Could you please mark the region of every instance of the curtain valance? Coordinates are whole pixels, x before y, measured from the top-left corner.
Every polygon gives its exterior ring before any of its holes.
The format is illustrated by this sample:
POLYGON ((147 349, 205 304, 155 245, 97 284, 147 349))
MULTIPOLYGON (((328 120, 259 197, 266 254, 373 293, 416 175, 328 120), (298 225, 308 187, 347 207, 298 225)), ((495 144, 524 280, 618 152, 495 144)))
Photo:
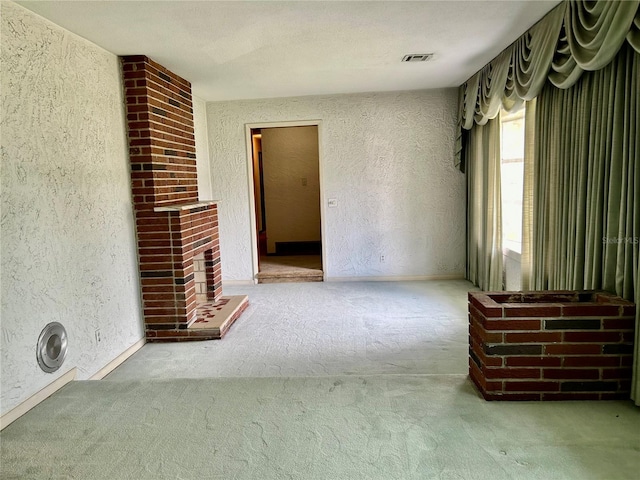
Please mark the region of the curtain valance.
POLYGON ((625 40, 640 54, 640 0, 626 1, 590 0, 567 0, 555 8, 486 66, 465 82, 459 89, 459 127, 470 130, 474 123, 483 125, 496 116, 501 106, 510 111, 538 95, 547 80, 559 88, 566 89, 575 84, 585 70, 592 71, 601 69, 613 59, 625 40))

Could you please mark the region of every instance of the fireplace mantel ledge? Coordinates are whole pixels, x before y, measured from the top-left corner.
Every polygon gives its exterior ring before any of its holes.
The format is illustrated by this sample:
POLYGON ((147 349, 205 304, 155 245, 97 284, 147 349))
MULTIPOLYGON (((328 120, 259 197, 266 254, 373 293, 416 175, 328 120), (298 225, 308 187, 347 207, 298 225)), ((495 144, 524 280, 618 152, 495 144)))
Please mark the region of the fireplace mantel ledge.
POLYGON ((196 208, 218 204, 221 202, 218 200, 206 200, 208 201, 203 201, 185 204, 178 204, 163 206, 155 207, 154 210, 156 212, 164 212, 179 211, 188 210, 196 208))

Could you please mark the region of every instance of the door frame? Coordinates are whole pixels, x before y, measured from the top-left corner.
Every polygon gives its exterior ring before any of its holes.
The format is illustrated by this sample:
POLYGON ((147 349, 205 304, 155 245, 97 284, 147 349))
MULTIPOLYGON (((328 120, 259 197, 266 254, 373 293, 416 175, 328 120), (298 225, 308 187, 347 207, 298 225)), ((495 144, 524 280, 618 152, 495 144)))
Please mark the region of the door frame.
POLYGON ((323 164, 322 135, 322 120, 299 120, 297 121, 265 122, 245 124, 246 147, 247 157, 247 167, 248 189, 250 205, 250 228, 253 280, 254 285, 258 281, 257 276, 259 272, 258 265, 258 250, 257 237, 258 235, 256 222, 254 184, 252 129, 258 129, 292 127, 316 126, 318 131, 318 155, 320 206, 321 238, 321 249, 323 278, 326 282, 326 259, 325 234, 325 207, 323 183, 323 164))

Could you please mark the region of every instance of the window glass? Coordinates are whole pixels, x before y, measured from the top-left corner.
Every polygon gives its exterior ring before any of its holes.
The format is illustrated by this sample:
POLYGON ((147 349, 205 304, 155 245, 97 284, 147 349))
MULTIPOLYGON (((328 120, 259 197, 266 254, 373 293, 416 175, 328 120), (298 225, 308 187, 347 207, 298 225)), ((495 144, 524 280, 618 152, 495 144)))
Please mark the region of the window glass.
POLYGON ((503 111, 501 115, 501 186, 502 208, 503 247, 521 254, 522 222, 523 176, 524 166, 524 107, 518 111, 510 113, 503 111))

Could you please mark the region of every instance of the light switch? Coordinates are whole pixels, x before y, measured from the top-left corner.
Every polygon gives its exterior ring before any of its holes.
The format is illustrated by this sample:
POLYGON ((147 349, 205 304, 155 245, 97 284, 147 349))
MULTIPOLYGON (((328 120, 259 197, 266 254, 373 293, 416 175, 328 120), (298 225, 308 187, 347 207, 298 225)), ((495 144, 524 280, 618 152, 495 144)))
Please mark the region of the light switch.
POLYGON ((337 207, 337 199, 329 199, 328 202, 328 207, 337 207))
POLYGON ((307 186, 307 178, 302 178, 301 180, 302 186, 307 186))

